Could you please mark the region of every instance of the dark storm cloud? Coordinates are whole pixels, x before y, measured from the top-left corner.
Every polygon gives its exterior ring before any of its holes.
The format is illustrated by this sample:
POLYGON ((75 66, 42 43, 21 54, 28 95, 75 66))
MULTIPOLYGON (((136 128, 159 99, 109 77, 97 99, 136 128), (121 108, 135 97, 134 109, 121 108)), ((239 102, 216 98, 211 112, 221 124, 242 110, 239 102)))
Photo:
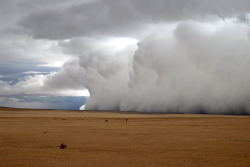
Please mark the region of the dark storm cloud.
POLYGON ((138 36, 139 28, 142 32, 144 27, 149 24, 154 24, 162 22, 175 22, 192 19, 199 20, 209 19, 211 15, 216 17, 225 18, 247 13, 250 12, 250 1, 246 0, 241 0, 237 1, 233 0, 207 0, 203 1, 197 0, 191 0, 187 1, 179 0, 157 0, 153 1, 149 0, 138 0, 134 1, 130 0, 121 1, 107 0, 101 0, 97 1, 91 1, 91 2, 72 5, 57 10, 57 8, 49 8, 31 11, 30 14, 25 17, 19 22, 21 26, 31 31, 36 38, 60 39, 69 38, 77 36, 106 35, 129 35, 138 36))
POLYGON ((122 32, 127 34, 132 29, 126 30, 130 27, 136 28, 137 24, 136 23, 140 18, 135 15, 134 9, 129 6, 130 2, 128 1, 115 2, 111 3, 107 1, 92 1, 94 2, 85 3, 74 5, 58 10, 53 8, 45 9, 40 10, 31 12, 27 17, 20 21, 20 25, 28 29, 33 33, 36 38, 61 39, 74 37, 78 36, 101 35, 105 33, 116 35, 118 33, 122 32))
POLYGON ((237 21, 239 21, 241 23, 249 24, 250 22, 250 15, 245 14, 241 14, 237 16, 237 21))

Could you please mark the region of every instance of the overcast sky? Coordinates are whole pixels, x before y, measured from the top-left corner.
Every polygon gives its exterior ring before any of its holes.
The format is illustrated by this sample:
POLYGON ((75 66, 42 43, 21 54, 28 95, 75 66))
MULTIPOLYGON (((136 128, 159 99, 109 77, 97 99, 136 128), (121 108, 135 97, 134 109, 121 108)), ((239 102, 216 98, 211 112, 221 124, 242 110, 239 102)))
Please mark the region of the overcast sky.
POLYGON ((87 109, 105 109, 165 112, 193 112, 219 113, 234 112, 240 109, 245 113, 249 113, 250 107, 250 11, 250 0, 244 0, 118 0, 0 0, 0 106, 74 109, 86 104, 86 98, 90 96, 86 106, 87 109), (82 97, 82 104, 78 101, 82 97), (75 100, 64 100, 70 98, 75 100))

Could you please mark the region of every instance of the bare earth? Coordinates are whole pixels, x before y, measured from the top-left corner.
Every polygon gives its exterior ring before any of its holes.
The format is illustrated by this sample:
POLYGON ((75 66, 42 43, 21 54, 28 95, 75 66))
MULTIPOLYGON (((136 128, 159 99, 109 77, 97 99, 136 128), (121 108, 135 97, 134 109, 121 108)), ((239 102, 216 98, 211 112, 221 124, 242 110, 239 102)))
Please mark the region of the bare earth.
POLYGON ((250 167, 250 116, 244 116, 195 115, 182 114, 178 115, 170 114, 133 114, 98 112, 87 112, 44 110, 33 110, 0 108, 0 167, 59 167, 114 166, 118 167, 126 166, 130 167, 139 166, 148 166, 153 167, 166 166, 181 167, 186 166, 190 167, 194 166, 201 167, 207 166, 212 167, 250 167), (64 149, 58 147, 63 143, 68 146, 64 149))

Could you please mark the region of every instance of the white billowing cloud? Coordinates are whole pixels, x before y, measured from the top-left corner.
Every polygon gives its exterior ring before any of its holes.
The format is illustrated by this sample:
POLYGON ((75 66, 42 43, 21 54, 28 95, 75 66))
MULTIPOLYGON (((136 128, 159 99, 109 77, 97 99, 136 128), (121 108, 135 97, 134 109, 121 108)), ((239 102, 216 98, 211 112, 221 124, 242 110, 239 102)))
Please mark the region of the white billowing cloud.
POLYGON ((80 110, 85 110, 85 105, 82 105, 80 108, 80 110))
POLYGON ((91 109, 110 109, 115 110, 120 109, 118 105, 122 98, 127 94, 129 90, 127 86, 127 82, 129 78, 129 74, 128 72, 131 66, 131 60, 134 52, 137 46, 128 46, 127 50, 116 49, 116 47, 99 47, 89 51, 89 52, 84 54, 80 56, 80 66, 85 69, 85 73, 82 75, 84 82, 83 81, 84 86, 88 89, 91 95, 90 99, 88 102, 88 107, 92 106, 91 109))
POLYGON ((137 44, 139 42, 135 39, 131 38, 112 38, 114 39, 110 38, 112 39, 107 39, 107 41, 105 43, 106 46, 111 47, 115 47, 115 49, 124 49, 128 46, 137 44))
POLYGON ((250 109, 250 89, 249 85, 250 81, 249 69, 250 57, 250 42, 247 36, 250 27, 243 24, 238 25, 231 22, 215 25, 203 24, 195 22, 182 22, 172 31, 163 31, 155 33, 140 42, 138 50, 131 56, 133 50, 118 54, 114 57, 112 53, 108 53, 102 50, 91 53, 87 56, 80 57, 80 65, 89 72, 84 75, 85 85, 89 90, 91 95, 85 107, 87 109, 104 109, 108 110, 112 109, 157 112, 188 112, 225 113, 249 113, 250 109))
POLYGON ((81 85, 81 89, 79 89, 80 86, 75 84, 70 86, 68 84, 72 83, 72 79, 66 77, 65 75, 62 80, 60 77, 61 73, 59 72, 57 73, 53 73, 46 75, 42 75, 40 74, 32 76, 29 76, 19 81, 15 84, 10 83, 12 82, 0 81, 0 96, 6 96, 33 95, 37 95, 42 96, 40 95, 50 96, 48 95, 55 96, 89 96, 89 93, 84 86, 81 85), (54 80, 59 79, 58 83, 54 80), (50 83, 54 81, 53 85, 50 83))
POLYGON ((26 94, 33 93, 34 93, 38 91, 41 86, 42 88, 44 80, 46 79, 44 75, 37 75, 34 77, 30 76, 26 78, 25 79, 25 80, 20 81, 14 85, 12 85, 6 81, 1 83, 0 86, 1 90, 0 92, 1 96, 7 96, 14 95, 18 95, 28 93, 26 94))

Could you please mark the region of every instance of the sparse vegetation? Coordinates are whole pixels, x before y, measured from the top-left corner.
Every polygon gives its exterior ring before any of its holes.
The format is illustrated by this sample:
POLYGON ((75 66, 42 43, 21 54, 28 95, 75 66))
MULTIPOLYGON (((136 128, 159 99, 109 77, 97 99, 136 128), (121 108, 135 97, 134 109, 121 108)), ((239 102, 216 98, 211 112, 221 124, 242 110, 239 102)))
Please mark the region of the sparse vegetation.
POLYGON ((66 144, 62 143, 60 146, 60 149, 65 149, 67 147, 66 144))

